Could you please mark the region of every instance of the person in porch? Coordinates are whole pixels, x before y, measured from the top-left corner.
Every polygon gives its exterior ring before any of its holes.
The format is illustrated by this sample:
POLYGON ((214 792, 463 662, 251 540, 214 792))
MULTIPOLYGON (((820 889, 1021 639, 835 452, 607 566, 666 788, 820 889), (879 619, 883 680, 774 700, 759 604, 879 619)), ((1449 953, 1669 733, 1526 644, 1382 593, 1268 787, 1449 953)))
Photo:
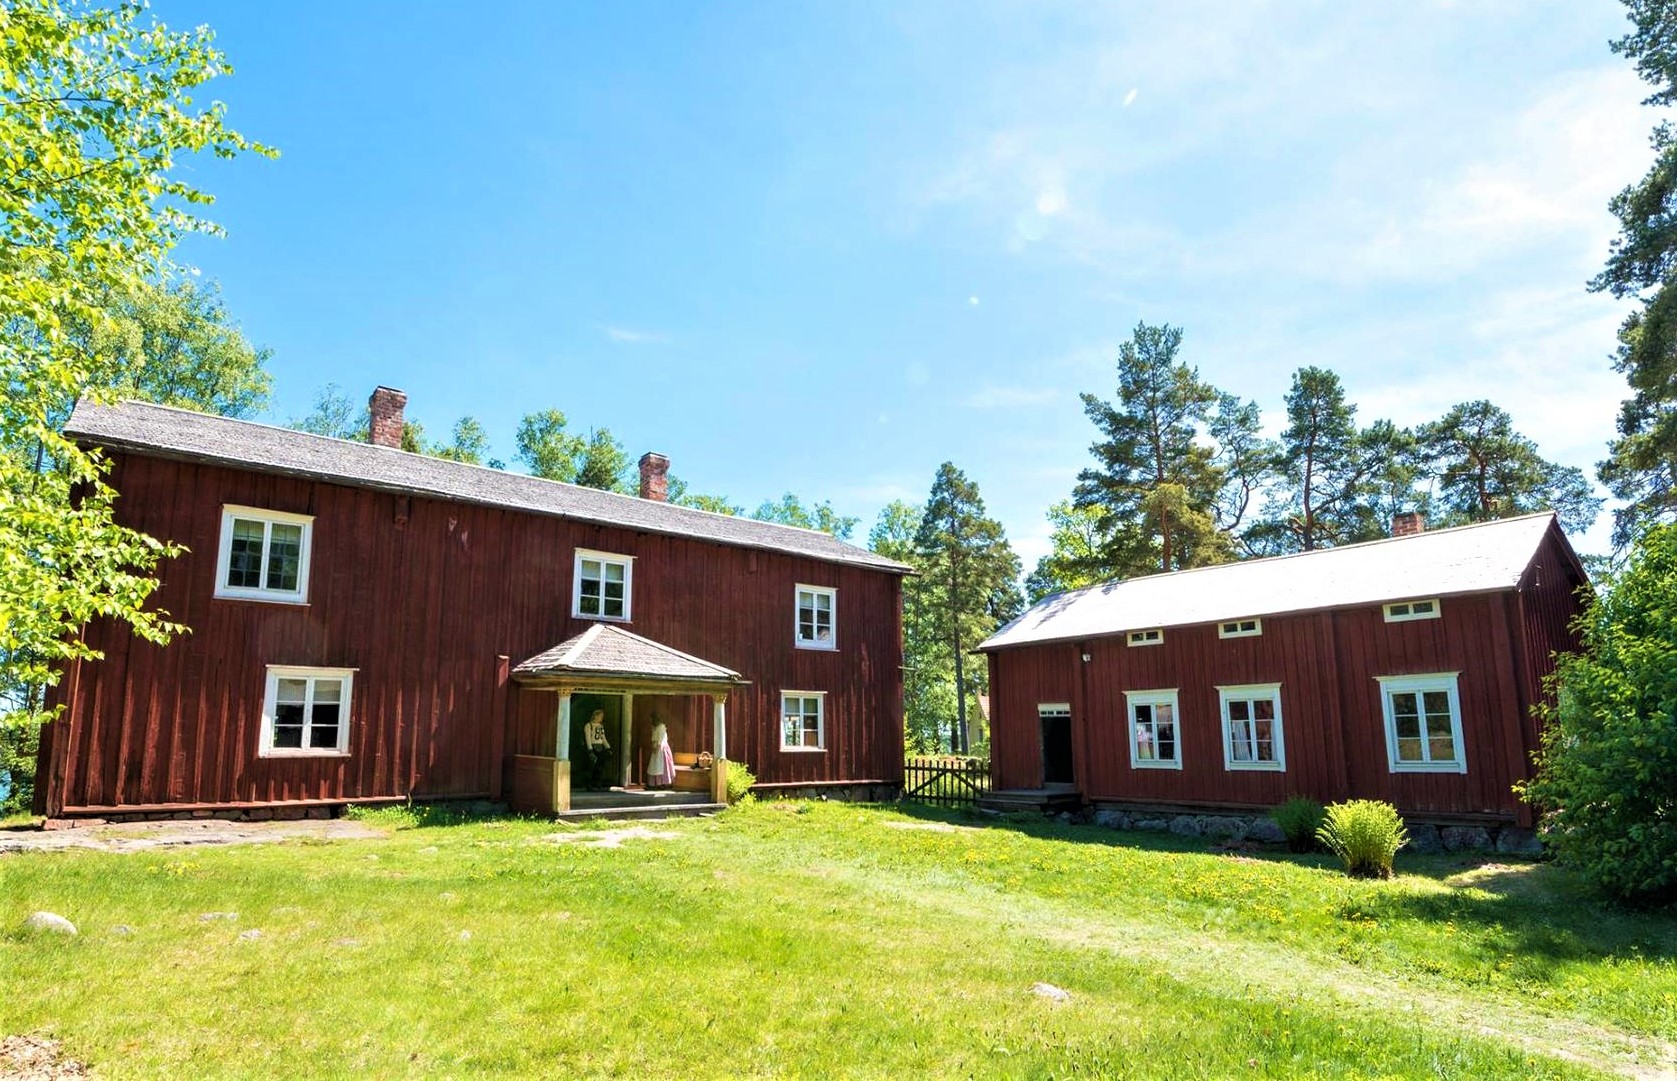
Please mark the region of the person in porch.
POLYGON ((588 760, 588 788, 609 788, 609 778, 606 773, 607 761, 611 748, 604 725, 604 709, 595 709, 584 729, 585 747, 588 760))
POLYGON ((654 725, 651 736, 652 747, 647 766, 647 788, 667 788, 673 785, 675 768, 673 754, 668 742, 666 725, 660 721, 654 725))

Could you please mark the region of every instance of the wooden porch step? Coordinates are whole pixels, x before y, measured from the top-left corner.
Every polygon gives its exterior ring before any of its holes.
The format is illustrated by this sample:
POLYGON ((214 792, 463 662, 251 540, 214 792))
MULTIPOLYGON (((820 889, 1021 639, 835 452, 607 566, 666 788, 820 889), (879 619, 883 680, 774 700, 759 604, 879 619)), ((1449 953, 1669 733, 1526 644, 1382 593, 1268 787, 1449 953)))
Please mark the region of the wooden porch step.
POLYGON ((1045 814, 1055 814, 1065 811, 1074 811, 1082 806, 1081 794, 1076 791, 1031 789, 1027 790, 995 790, 979 796, 976 803, 979 810, 1000 813, 1015 813, 1025 811, 1035 811, 1045 814))
POLYGON ((574 808, 557 814, 553 817, 561 821, 604 820, 610 821, 631 820, 656 820, 674 817, 693 817, 714 814, 726 808, 726 804, 707 802, 683 802, 655 805, 574 808))

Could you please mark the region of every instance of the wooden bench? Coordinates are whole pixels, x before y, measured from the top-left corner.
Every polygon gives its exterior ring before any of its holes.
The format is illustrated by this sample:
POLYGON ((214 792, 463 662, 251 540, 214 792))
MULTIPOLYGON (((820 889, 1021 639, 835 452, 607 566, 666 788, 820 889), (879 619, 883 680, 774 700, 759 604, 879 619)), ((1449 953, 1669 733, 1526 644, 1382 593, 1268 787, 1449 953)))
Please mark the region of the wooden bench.
POLYGON ((712 767, 698 765, 699 753, 685 752, 673 752, 675 771, 673 786, 674 790, 710 793, 712 786, 712 767))

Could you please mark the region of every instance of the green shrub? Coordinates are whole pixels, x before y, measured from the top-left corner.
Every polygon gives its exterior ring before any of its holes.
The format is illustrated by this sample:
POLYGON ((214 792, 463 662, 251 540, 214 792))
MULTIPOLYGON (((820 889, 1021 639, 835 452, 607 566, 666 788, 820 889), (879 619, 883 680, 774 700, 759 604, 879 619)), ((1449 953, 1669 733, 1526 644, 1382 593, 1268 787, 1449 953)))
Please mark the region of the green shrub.
POLYGON ((1384 801, 1356 800, 1330 805, 1325 809, 1323 822, 1316 835, 1317 839, 1343 862, 1348 874, 1359 877, 1390 878, 1395 852, 1409 842, 1402 820, 1394 807, 1384 801))
POLYGON ((1652 906, 1677 901, 1677 685, 1677 525, 1653 527, 1638 540, 1624 569, 1603 582, 1603 593, 1578 622, 1585 652, 1561 657, 1551 681, 1552 701, 1537 708, 1543 725, 1535 778, 1520 793, 1541 809, 1544 840, 1560 862, 1576 867, 1588 880, 1621 903, 1652 906))
POLYGON ((730 804, 739 802, 748 796, 751 788, 756 782, 756 777, 744 763, 731 760, 727 760, 727 799, 730 804))
POLYGON ((1324 821, 1324 807, 1320 802, 1296 795, 1272 810, 1271 816, 1286 837, 1289 850, 1296 853, 1310 852, 1316 847, 1317 833, 1324 821))

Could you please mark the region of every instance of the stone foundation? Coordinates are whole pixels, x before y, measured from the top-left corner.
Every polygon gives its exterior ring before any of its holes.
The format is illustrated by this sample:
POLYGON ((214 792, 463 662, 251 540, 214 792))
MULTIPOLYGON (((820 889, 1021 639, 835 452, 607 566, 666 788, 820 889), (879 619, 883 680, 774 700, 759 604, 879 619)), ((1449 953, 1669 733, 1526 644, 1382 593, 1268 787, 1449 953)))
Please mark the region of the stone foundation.
POLYGON ((902 784, 888 782, 837 782, 839 783, 755 785, 750 793, 760 799, 798 799, 855 802, 893 802, 901 796, 902 784))
MULTIPOLYGON (((1128 808, 1121 805, 1101 804, 1058 816, 1062 821, 1090 823, 1110 828, 1166 832, 1231 844, 1247 842, 1269 844, 1285 844, 1285 834, 1268 814, 1211 814, 1169 813, 1148 808, 1128 808)), ((1438 825, 1429 823, 1407 822, 1410 842, 1405 851, 1421 853, 1460 852, 1487 852, 1532 858, 1544 855, 1541 843, 1532 830, 1509 824, 1438 825)))

